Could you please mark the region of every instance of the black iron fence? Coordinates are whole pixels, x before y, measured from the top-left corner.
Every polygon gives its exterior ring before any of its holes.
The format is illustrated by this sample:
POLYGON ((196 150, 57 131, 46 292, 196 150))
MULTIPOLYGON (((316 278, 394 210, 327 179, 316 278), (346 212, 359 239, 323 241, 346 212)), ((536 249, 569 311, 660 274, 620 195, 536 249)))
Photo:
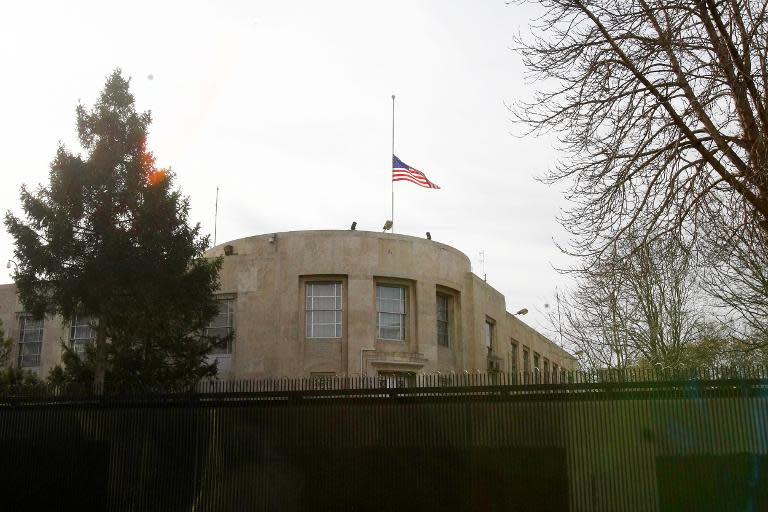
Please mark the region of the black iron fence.
MULTIPOLYGON (((445 373, 391 373, 375 375, 331 376, 314 376, 302 378, 228 379, 213 379, 201 381, 188 390, 146 389, 125 393, 108 389, 85 388, 76 385, 60 386, 39 382, 32 385, 25 383, 16 387, 0 388, 0 403, 11 401, 19 402, 36 397, 67 400, 107 395, 114 399, 135 397, 219 394, 231 392, 258 393, 264 392, 334 390, 365 390, 369 389, 498 386, 507 386, 561 384, 657 383, 679 381, 707 381, 768 379, 768 366, 722 366, 714 367, 671 369, 631 368, 584 371, 536 371, 510 373, 469 371, 445 373)), ((547 388, 528 388, 542 390, 547 388)))
POLYGON ((538 375, 502 374, 421 375, 413 376, 209 382, 190 393, 119 396, 65 393, 58 389, 0 396, 0 510, 334 510, 768 510, 768 380, 762 368, 677 374, 570 374, 570 378, 540 379, 538 375))

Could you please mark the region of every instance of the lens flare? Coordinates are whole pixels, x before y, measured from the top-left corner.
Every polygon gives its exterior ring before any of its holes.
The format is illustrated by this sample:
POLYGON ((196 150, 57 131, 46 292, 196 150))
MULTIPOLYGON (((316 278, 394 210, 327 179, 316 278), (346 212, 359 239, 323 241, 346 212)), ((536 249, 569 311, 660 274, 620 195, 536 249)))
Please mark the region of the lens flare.
POLYGON ((162 169, 154 170, 148 173, 147 180, 150 185, 155 186, 160 184, 167 179, 167 171, 162 169))

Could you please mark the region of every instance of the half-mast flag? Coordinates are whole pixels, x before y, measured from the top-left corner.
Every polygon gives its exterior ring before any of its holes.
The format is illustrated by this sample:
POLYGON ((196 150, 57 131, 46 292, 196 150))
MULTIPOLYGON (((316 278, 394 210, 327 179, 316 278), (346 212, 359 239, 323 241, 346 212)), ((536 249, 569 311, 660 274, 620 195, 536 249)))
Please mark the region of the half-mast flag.
POLYGON ((420 171, 404 163, 397 157, 393 155, 393 162, 392 181, 408 181, 425 188, 439 189, 439 186, 427 179, 427 177, 420 171))

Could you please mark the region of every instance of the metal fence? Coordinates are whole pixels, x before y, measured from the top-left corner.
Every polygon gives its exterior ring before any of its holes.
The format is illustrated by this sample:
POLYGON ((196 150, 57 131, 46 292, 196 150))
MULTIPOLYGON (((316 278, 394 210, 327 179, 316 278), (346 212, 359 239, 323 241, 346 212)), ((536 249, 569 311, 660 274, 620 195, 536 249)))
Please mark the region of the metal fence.
POLYGON ((45 400, 58 399, 65 401, 87 397, 108 395, 113 399, 137 397, 203 395, 235 392, 252 393, 267 393, 287 391, 350 390, 396 388, 471 387, 493 385, 502 386, 564 384, 593 384, 692 381, 768 379, 768 366, 721 366, 699 368, 665 369, 632 368, 585 371, 538 371, 505 373, 501 372, 485 373, 474 371, 443 373, 391 373, 369 376, 314 376, 302 378, 230 379, 212 379, 200 381, 189 390, 175 390, 146 388, 129 392, 106 389, 84 388, 76 385, 64 386, 51 385, 45 382, 0 389, 0 402, 22 402, 39 397, 45 400))
POLYGON ((116 396, 66 393, 55 389, 0 397, 0 510, 325 510, 719 510, 768 510, 768 381, 758 369, 734 369, 706 374, 572 374, 570 378, 545 381, 538 375, 504 374, 423 375, 390 377, 203 382, 195 392, 116 396))

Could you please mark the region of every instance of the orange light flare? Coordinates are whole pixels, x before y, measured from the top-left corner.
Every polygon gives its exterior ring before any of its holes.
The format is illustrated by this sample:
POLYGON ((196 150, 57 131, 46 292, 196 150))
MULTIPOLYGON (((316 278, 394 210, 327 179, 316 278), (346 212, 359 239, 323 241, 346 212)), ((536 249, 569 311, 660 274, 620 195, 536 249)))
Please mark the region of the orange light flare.
POLYGON ((155 166, 156 161, 152 151, 147 150, 146 137, 143 137, 139 142, 139 164, 147 182, 151 186, 157 186, 168 178, 168 169, 156 169, 155 166))
POLYGON ((152 170, 147 174, 147 182, 152 186, 156 186, 164 182, 168 178, 168 173, 166 169, 158 169, 152 170))

